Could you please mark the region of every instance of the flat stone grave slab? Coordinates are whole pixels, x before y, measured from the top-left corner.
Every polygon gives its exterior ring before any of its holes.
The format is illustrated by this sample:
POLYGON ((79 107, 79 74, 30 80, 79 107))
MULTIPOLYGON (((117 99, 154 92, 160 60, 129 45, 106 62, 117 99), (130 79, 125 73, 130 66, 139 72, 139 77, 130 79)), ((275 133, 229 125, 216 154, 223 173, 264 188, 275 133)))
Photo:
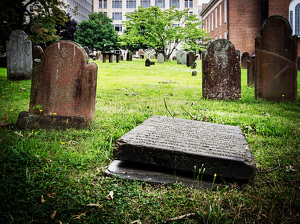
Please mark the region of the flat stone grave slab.
POLYGON ((236 126, 223 125, 183 119, 158 116, 153 116, 117 140, 114 150, 114 155, 115 159, 127 162, 135 162, 163 167, 170 169, 179 170, 193 173, 205 167, 205 175, 212 175, 216 174, 220 177, 233 179, 247 182, 253 180, 256 173, 256 165, 254 159, 240 128, 236 126))

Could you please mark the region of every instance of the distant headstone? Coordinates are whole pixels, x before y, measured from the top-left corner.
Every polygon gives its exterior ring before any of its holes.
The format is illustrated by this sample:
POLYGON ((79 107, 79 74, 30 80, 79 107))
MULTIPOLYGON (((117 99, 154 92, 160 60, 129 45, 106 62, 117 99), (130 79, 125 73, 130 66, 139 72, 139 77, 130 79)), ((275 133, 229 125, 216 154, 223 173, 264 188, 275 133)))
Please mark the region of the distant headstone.
POLYGON ((183 61, 183 53, 185 53, 181 50, 178 50, 176 54, 177 64, 184 64, 183 61))
POLYGON ((159 53, 157 57, 157 63, 161 64, 164 63, 164 55, 160 53, 159 53))
POLYGON ((123 61, 124 60, 123 55, 120 55, 120 60, 123 61))
POLYGON ((198 64, 194 61, 191 66, 192 69, 196 69, 197 65, 198 64))
POLYGON ((49 46, 44 53, 41 64, 40 71, 37 75, 39 77, 33 77, 31 98, 29 112, 36 113, 35 108, 39 105, 41 106, 42 114, 48 116, 66 116, 64 117, 84 116, 86 120, 90 121, 94 120, 97 75, 97 65, 94 63, 88 64, 88 59, 86 53, 82 47, 74 42, 66 41, 59 41, 49 46))
POLYGON ((244 52, 242 55, 241 60, 241 68, 246 69, 247 69, 247 62, 250 58, 250 56, 248 52, 244 52))
POLYGON ((47 44, 44 42, 40 42, 39 45, 39 46, 43 47, 42 48, 44 52, 47 47, 47 44))
POLYGON ((151 60, 147 59, 145 61, 145 66, 148 67, 150 66, 150 61, 151 60))
POLYGON ((221 125, 212 123, 159 116, 153 116, 117 140, 115 146, 113 153, 117 160, 142 163, 146 165, 156 165, 164 168, 185 171, 193 173, 203 167, 207 175, 216 175, 225 178, 233 178, 237 180, 250 181, 255 177, 256 171, 256 165, 253 157, 246 140, 241 130, 238 126, 221 125))
POLYGON ((150 65, 155 65, 155 62, 151 62, 150 60, 150 65))
POLYGON ((109 63, 113 63, 114 59, 114 55, 113 54, 109 54, 109 63))
POLYGON ((255 54, 256 77, 255 88, 255 98, 258 99, 272 101, 284 101, 297 102, 297 54, 298 40, 297 36, 292 36, 292 30, 288 21, 283 16, 272 16, 267 19, 262 27, 260 35, 256 37, 255 42, 256 49, 255 54))
POLYGON ((197 76, 197 71, 192 71, 192 76, 197 76))
POLYGON ((200 60, 201 59, 200 54, 196 54, 195 59, 196 60, 200 60))
POLYGON ((187 57, 187 59, 186 63, 187 67, 191 67, 193 62, 195 61, 195 56, 193 52, 189 52, 186 57, 187 57))
POLYGON ((132 61, 132 52, 128 51, 130 52, 127 52, 126 59, 126 61, 132 61))
POLYGON ((43 54, 43 50, 41 46, 37 45, 35 47, 34 45, 32 52, 33 60, 36 59, 41 59, 43 54))
POLYGON ((150 60, 152 60, 156 59, 156 56, 154 55, 150 55, 150 60))
POLYGON ((241 74, 239 54, 235 49, 234 45, 229 41, 224 39, 220 39, 214 41, 209 44, 207 51, 204 55, 202 62, 202 90, 203 98, 223 100, 232 100, 241 98, 241 74))
POLYGON ((181 54, 182 59, 180 60, 182 60, 182 64, 186 65, 187 63, 187 53, 185 52, 183 52, 182 56, 181 54))
POLYGON ((9 41, 7 43, 7 79, 10 80, 22 80, 31 79, 33 59, 32 61, 32 44, 25 32, 21 30, 16 30, 11 33, 9 37, 9 41))
POLYGON ((248 61, 247 62, 247 85, 250 86, 255 84, 255 57, 250 57, 248 61))
POLYGON ((96 56, 97 60, 101 60, 101 51, 97 51, 96 56))
POLYGON ((84 49, 87 54, 88 58, 89 57, 90 51, 88 47, 86 46, 84 46, 84 49))

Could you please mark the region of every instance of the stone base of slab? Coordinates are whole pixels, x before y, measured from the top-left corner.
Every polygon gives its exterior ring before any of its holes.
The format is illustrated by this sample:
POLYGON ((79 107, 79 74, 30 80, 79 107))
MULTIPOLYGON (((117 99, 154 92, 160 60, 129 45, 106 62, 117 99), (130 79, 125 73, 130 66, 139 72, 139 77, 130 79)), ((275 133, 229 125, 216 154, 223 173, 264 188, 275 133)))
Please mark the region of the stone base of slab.
POLYGON ((16 125, 19 129, 44 129, 48 130, 53 129, 61 129, 74 128, 79 129, 84 128, 87 126, 87 122, 84 116, 68 116, 40 115, 31 113, 24 111, 23 111, 19 113, 18 119, 16 125))
POLYGON ((209 188, 209 189, 227 184, 231 185, 229 180, 220 179, 218 176, 213 183, 214 177, 206 175, 201 176, 202 173, 195 174, 178 170, 174 170, 163 167, 133 162, 129 162, 118 160, 114 160, 109 166, 105 173, 108 176, 117 176, 123 179, 144 181, 150 184, 171 185, 177 183, 186 186, 204 188, 209 188))

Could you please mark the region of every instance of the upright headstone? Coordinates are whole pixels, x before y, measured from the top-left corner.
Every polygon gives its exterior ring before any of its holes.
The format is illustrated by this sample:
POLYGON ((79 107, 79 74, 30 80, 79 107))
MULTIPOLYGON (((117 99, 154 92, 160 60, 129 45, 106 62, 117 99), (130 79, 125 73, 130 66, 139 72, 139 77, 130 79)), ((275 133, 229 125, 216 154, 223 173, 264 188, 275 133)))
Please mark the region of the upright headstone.
POLYGON ((256 48, 255 53, 256 78, 255 87, 255 98, 258 99, 272 101, 284 101, 297 102, 297 48, 298 40, 297 36, 292 36, 292 30, 288 21, 283 16, 271 16, 266 21, 262 27, 260 35, 256 37, 255 44, 256 48))
POLYGON ((41 46, 37 45, 35 47, 34 45, 32 52, 33 60, 36 59, 41 59, 43 54, 43 48, 41 46))
POLYGON ((184 51, 181 56, 182 57, 181 61, 182 59, 182 64, 186 65, 187 63, 187 53, 184 51))
POLYGON ((132 61, 132 52, 128 51, 130 52, 127 52, 126 59, 126 61, 132 61))
POLYGON ((164 63, 164 57, 162 53, 159 53, 157 57, 157 63, 161 64, 164 63))
POLYGON ((194 61, 191 66, 192 69, 196 69, 197 65, 196 61, 194 61))
POLYGON ((114 55, 112 54, 113 53, 109 54, 109 63, 113 63, 114 59, 114 55))
POLYGON ((173 56, 172 60, 175 61, 177 60, 176 56, 173 56))
POLYGON ((145 66, 148 67, 150 66, 150 61, 151 60, 147 59, 145 61, 145 66))
POLYGON ((152 60, 156 59, 155 55, 151 54, 153 55, 150 55, 150 59, 152 60))
POLYGON ((39 46, 43 47, 42 48, 44 52, 47 47, 47 44, 44 42, 40 42, 39 45, 39 46))
POLYGON ((250 56, 248 52, 244 52, 242 55, 241 60, 241 68, 246 69, 247 69, 247 62, 250 58, 250 56))
POLYGON ((247 85, 250 86, 255 84, 255 57, 250 57, 248 61, 247 62, 247 85))
POLYGON ((239 54, 235 49, 234 45, 229 41, 224 39, 220 39, 210 43, 206 52, 202 60, 202 90, 203 98, 223 100, 230 100, 239 99, 241 96, 241 74, 239 54))
POLYGON ((87 54, 88 58, 89 57, 90 51, 88 47, 86 46, 85 45, 84 49, 87 54))
POLYGON ((191 67, 193 62, 195 61, 195 56, 193 52, 189 52, 187 55, 187 59, 186 63, 187 67, 191 67))
POLYGON ((32 66, 33 62, 32 57, 32 44, 25 32, 21 30, 16 30, 11 33, 9 37, 9 41, 7 43, 7 79, 10 80, 22 80, 31 79, 32 75, 32 66))
POLYGON ((35 94, 31 94, 30 107, 30 112, 34 113, 34 107, 40 105, 44 115, 69 116, 84 116, 89 121, 94 120, 97 76, 97 65, 94 63, 88 64, 88 58, 83 48, 79 45, 73 42, 65 41, 59 41, 48 47, 44 53, 41 65, 39 76, 34 78, 38 82, 32 88, 35 94))
POLYGON ((182 57, 183 51, 182 50, 178 50, 176 53, 177 64, 183 64, 182 57))

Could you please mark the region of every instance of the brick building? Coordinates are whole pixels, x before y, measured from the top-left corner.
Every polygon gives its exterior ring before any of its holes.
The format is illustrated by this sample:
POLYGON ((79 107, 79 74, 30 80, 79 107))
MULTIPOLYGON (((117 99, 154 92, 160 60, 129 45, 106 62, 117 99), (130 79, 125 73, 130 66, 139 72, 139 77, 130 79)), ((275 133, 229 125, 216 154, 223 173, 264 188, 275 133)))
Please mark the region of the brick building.
MULTIPOLYGON (((255 38, 259 33, 264 20, 268 17, 274 15, 279 15, 283 16, 290 21, 291 26, 293 30, 293 35, 297 34, 300 37, 300 0, 222 0, 211 0, 201 12, 201 16, 204 23, 204 28, 212 39, 229 39, 241 53, 245 52, 249 52, 250 55, 255 52, 255 38)), ((300 54, 300 42, 299 40, 298 51, 300 54)))

